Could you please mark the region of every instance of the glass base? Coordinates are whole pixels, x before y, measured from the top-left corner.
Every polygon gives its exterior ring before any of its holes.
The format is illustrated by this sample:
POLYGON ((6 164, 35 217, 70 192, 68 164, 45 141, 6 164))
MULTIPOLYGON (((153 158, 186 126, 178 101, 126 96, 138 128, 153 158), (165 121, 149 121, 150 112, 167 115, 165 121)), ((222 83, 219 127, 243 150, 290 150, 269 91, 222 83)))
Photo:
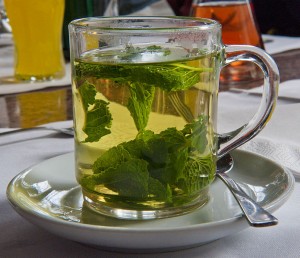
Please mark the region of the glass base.
POLYGON ((63 71, 61 71, 54 74, 42 75, 27 75, 15 74, 16 81, 17 80, 21 81, 36 82, 51 81, 57 79, 62 79, 65 74, 65 72, 63 71))
POLYGON ((30 83, 41 82, 50 81, 54 80, 61 79, 65 76, 65 72, 63 71, 64 72, 60 72, 53 75, 40 75, 36 76, 32 75, 20 75, 16 74, 11 76, 0 77, 0 84, 11 84, 26 83, 30 83))
POLYGON ((197 197, 190 202, 185 204, 181 206, 162 208, 160 209, 136 210, 124 208, 114 207, 110 206, 109 203, 102 202, 96 201, 86 195, 85 191, 83 190, 84 205, 99 214, 120 219, 131 220, 147 220, 163 218, 172 217, 186 214, 192 211, 205 205, 209 201, 208 189, 205 189, 205 193, 202 193, 197 197))

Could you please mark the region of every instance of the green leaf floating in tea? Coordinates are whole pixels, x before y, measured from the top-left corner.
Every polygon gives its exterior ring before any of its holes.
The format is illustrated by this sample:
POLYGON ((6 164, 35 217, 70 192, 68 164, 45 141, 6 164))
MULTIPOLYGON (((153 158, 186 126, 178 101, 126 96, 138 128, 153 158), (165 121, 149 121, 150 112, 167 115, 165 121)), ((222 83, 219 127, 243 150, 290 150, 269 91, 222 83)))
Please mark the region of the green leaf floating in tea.
POLYGON ((140 131, 144 130, 147 125, 153 101, 155 88, 154 87, 139 83, 131 83, 129 89, 131 96, 128 101, 128 105, 127 106, 134 120, 137 129, 140 131))
POLYGON ((94 175, 83 178, 81 183, 88 189, 95 191, 98 187, 102 185, 111 190, 115 192, 121 196, 126 197, 138 199, 142 199, 148 197, 148 188, 149 174, 147 168, 147 162, 141 159, 133 158, 122 162, 117 165, 110 166, 100 173, 94 174, 94 175))
POLYGON ((85 142, 93 142, 98 141, 102 137, 110 133, 111 121, 112 119, 111 114, 108 109, 108 105, 109 103, 102 100, 95 99, 96 93, 95 87, 91 84, 86 82, 79 88, 79 93, 80 93, 83 105, 84 110, 86 114, 85 123, 83 130, 88 136, 85 140, 85 142))
POLYGON ((96 192, 104 187, 114 191, 116 195, 140 200, 144 198, 152 199, 168 202, 172 201, 172 193, 170 186, 172 185, 184 192, 188 194, 192 194, 198 191, 209 183, 213 178, 212 174, 214 171, 214 159, 211 154, 200 158, 198 150, 193 145, 194 142, 206 142, 206 136, 195 132, 194 128, 206 128, 202 123, 206 120, 201 117, 193 124, 191 131, 184 129, 180 131, 175 128, 169 128, 159 134, 155 134, 150 131, 145 131, 145 135, 139 134, 136 139, 131 141, 122 143, 108 150, 96 160, 93 166, 94 174, 86 177, 82 178, 81 183, 86 189, 96 192))
POLYGON ((203 72, 211 72, 213 68, 199 68, 177 63, 151 64, 130 64, 126 63, 122 64, 105 64, 105 65, 94 63, 86 63, 80 62, 76 64, 76 76, 81 77, 87 77, 92 76, 98 78, 104 78, 113 80, 117 82, 140 83, 161 88, 162 90, 169 91, 185 90, 191 87, 200 81, 200 74, 203 72))

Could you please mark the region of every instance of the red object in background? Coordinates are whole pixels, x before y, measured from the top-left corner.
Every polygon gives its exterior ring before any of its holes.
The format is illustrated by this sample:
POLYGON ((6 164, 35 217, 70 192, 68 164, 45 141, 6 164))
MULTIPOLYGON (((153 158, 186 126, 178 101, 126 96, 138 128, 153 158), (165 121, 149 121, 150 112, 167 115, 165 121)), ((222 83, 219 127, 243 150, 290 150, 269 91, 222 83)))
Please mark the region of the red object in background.
POLYGON ((175 15, 182 16, 189 16, 190 14, 191 7, 192 3, 192 0, 167 0, 167 1, 172 8, 175 14, 175 15))
MULTIPOLYGON (((238 1, 230 1, 198 0, 193 3, 191 9, 191 16, 211 19, 216 20, 222 25, 222 40, 225 45, 252 45, 264 49, 264 46, 259 29, 257 25, 255 17, 250 0, 238 1)), ((238 61, 230 64, 223 68, 221 72, 220 79, 221 83, 228 85, 247 83, 251 81, 262 81, 263 75, 258 67, 252 63, 242 61, 238 61)))
POLYGON ((199 1, 200 4, 193 4, 192 9, 191 15, 195 17, 209 18, 216 20, 222 24, 222 39, 224 44, 244 44, 251 45, 259 47, 263 49, 264 48, 259 29, 257 25, 255 17, 251 6, 249 1, 240 2, 222 1, 217 5, 212 0, 211 4, 207 4, 207 2, 203 2, 199 1))

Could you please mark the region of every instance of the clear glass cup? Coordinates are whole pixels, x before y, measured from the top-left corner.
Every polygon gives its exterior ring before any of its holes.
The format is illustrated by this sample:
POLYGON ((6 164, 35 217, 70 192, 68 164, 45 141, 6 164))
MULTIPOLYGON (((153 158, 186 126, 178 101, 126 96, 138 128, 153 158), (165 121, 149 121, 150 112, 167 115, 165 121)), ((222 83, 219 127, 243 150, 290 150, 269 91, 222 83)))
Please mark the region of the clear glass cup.
POLYGON ((236 45, 224 46, 221 40, 221 25, 214 20, 179 17, 102 17, 76 20, 69 25, 72 70, 75 137, 75 157, 76 177, 82 188, 85 205, 102 214, 124 219, 150 219, 167 217, 183 214, 203 205, 209 200, 209 187, 215 176, 217 159, 254 137, 269 120, 275 106, 279 76, 276 64, 264 51, 256 47, 236 45), (256 114, 251 121, 235 131, 219 136, 217 132, 217 109, 220 69, 237 60, 248 60, 255 63, 263 70, 265 83, 261 104, 256 114), (244 54, 226 58, 224 55, 235 52, 244 54))
MULTIPOLYGON (((213 0, 194 0, 191 9, 191 16, 213 19, 218 21, 222 26, 222 40, 224 44, 235 44, 252 45, 264 49, 264 47, 260 31, 255 16, 251 0, 227 0, 223 1, 213 0)), ((252 63, 243 61, 239 61, 228 66, 222 71, 220 79, 223 84, 234 84, 249 83, 249 81, 256 81, 263 78, 261 71, 252 63)))
POLYGON ((4 0, 5 6, 11 27, 15 46, 15 73, 14 77, 16 80, 29 81, 42 81, 62 78, 65 74, 65 67, 62 46, 62 29, 64 13, 65 0, 45 0, 41 1, 31 0, 4 0))

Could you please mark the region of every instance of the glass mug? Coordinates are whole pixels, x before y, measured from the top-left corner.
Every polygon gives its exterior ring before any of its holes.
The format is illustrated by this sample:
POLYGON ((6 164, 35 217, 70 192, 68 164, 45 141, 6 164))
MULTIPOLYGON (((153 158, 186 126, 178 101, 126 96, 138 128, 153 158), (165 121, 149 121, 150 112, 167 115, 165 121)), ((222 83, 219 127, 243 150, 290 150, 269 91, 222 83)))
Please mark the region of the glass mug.
POLYGON ((62 78, 65 74, 65 69, 62 45, 62 29, 64 14, 65 0, 45 0, 41 1, 31 0, 4 0, 5 6, 11 27, 15 46, 15 74, 14 79, 28 81, 44 81, 62 78))
POLYGON ((76 178, 82 188, 85 205, 101 214, 124 219, 148 219, 161 218, 183 214, 205 204, 209 198, 209 186, 215 178, 217 159, 251 139, 265 126, 271 115, 275 106, 279 76, 276 64, 264 51, 255 47, 234 45, 225 47, 221 41, 221 26, 218 22, 207 19, 176 17, 103 17, 81 19, 71 22, 69 26, 72 70, 74 114, 76 178), (260 107, 251 121, 235 131, 224 135, 217 135, 217 104, 220 69, 236 60, 248 60, 257 64, 264 72, 265 86, 260 107), (224 55, 234 52, 246 53, 228 58, 224 55))

